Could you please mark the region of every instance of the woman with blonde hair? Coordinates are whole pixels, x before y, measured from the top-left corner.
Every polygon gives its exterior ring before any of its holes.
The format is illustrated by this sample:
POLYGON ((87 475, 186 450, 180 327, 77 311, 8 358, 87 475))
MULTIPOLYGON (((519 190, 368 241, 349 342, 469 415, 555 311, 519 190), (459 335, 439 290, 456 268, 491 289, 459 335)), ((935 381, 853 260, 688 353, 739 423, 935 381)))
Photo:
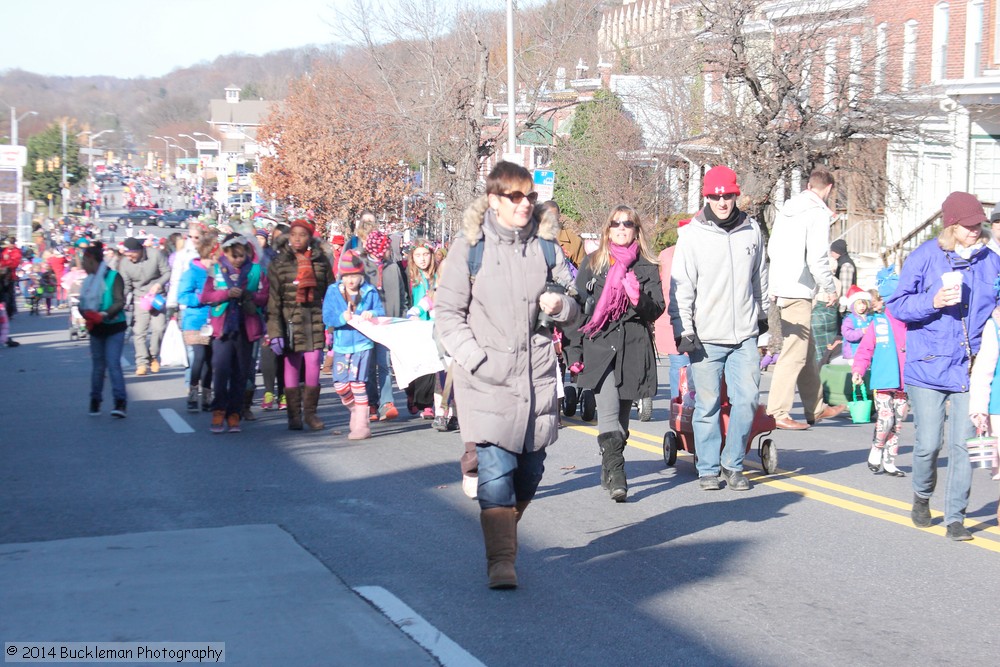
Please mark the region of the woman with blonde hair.
POLYGON ((598 248, 581 263, 576 282, 578 296, 585 304, 585 321, 571 337, 566 352, 571 371, 578 372, 578 384, 595 392, 598 417, 598 444, 602 457, 601 484, 617 503, 627 499, 627 482, 624 470, 624 450, 627 440, 630 409, 633 401, 654 396, 657 389, 657 374, 652 325, 666 308, 658 268, 638 213, 630 206, 620 205, 612 210, 601 232, 598 248))
MULTIPOLYGON (((407 317, 423 320, 433 320, 434 302, 439 276, 439 270, 433 247, 427 239, 418 239, 410 250, 407 271, 412 306, 407 312, 407 317)), ((444 372, 417 377, 406 389, 409 412, 414 415, 421 410, 423 419, 433 420, 434 429, 442 432, 457 429, 457 416, 447 414, 450 406, 442 401, 442 389, 444 382, 444 372)))

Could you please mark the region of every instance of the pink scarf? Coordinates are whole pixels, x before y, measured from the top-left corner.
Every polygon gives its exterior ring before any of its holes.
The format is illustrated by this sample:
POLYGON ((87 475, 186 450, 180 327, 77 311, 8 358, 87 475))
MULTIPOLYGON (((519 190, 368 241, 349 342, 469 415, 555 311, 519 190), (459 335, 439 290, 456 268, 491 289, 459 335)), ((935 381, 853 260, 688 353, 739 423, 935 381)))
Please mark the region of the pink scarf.
POLYGON ((620 319, 627 311, 630 303, 623 286, 623 281, 631 265, 636 261, 638 254, 638 243, 634 242, 628 246, 620 246, 609 242, 609 251, 613 260, 605 281, 605 285, 589 322, 580 328, 581 333, 588 334, 592 339, 609 321, 620 319))

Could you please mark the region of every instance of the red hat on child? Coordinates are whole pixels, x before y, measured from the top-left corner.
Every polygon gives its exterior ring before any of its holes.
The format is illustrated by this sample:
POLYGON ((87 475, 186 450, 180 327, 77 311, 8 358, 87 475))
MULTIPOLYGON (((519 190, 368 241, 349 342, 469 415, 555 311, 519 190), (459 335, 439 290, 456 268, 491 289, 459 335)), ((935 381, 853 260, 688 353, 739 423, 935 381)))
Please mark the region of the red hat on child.
POLYGON ((871 296, 869 292, 860 288, 856 285, 852 285, 849 289, 846 295, 846 308, 853 308, 854 303, 860 300, 871 301, 871 296))
POLYGON ((390 239, 386 234, 378 230, 374 230, 368 236, 365 243, 365 249, 368 255, 373 258, 382 259, 390 244, 390 239))
POLYGON ((290 228, 300 227, 307 231, 310 237, 315 236, 315 227, 305 219, 301 218, 290 220, 290 228))

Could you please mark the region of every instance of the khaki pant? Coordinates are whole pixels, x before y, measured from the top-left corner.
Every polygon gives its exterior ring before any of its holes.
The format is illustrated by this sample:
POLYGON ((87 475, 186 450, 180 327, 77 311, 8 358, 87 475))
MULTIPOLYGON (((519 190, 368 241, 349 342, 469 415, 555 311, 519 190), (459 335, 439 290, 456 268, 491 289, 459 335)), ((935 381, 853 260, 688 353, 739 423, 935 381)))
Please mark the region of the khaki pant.
POLYGON ((149 366, 151 359, 159 360, 160 349, 166 325, 166 317, 162 311, 151 311, 145 310, 137 305, 134 311, 133 334, 133 340, 135 352, 135 362, 137 366, 149 366), (147 344, 147 334, 151 336, 147 344))
POLYGON ((780 298, 776 301, 780 311, 783 340, 781 352, 774 370, 768 398, 767 413, 780 420, 788 417, 794 401, 794 393, 797 386, 807 420, 811 420, 826 408, 822 398, 822 388, 815 353, 815 346, 811 331, 812 300, 780 298))

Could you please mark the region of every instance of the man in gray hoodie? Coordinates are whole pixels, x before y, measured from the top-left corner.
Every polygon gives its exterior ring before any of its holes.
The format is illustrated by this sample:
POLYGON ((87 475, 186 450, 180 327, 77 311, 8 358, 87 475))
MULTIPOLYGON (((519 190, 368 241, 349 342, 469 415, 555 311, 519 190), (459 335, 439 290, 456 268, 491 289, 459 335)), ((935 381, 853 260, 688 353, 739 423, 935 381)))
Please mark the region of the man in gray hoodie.
POLYGON ((689 354, 696 392, 692 427, 698 453, 697 464, 700 486, 704 491, 721 489, 720 472, 731 490, 749 490, 749 482, 742 472, 745 452, 758 402, 760 373, 757 336, 767 330, 767 268, 762 234, 757 222, 738 209, 735 198, 741 193, 735 172, 724 166, 715 166, 705 174, 702 190, 708 204, 692 220, 679 237, 671 271, 671 294, 669 310, 678 352, 689 354), (720 419, 722 374, 726 377, 731 408, 724 450, 720 419))
POLYGON ((830 172, 818 167, 810 175, 807 189, 791 198, 783 205, 774 222, 768 245, 768 255, 771 261, 770 280, 770 293, 780 311, 782 330, 782 349, 775 368, 768 399, 767 413, 775 418, 777 427, 786 430, 805 430, 816 421, 835 416, 844 410, 844 406, 828 406, 824 404, 811 327, 812 303, 818 289, 820 298, 829 306, 836 306, 838 297, 828 259, 829 227, 834 214, 826 204, 834 187, 834 178, 830 172), (795 421, 790 416, 796 385, 802 401, 807 423, 795 421))

